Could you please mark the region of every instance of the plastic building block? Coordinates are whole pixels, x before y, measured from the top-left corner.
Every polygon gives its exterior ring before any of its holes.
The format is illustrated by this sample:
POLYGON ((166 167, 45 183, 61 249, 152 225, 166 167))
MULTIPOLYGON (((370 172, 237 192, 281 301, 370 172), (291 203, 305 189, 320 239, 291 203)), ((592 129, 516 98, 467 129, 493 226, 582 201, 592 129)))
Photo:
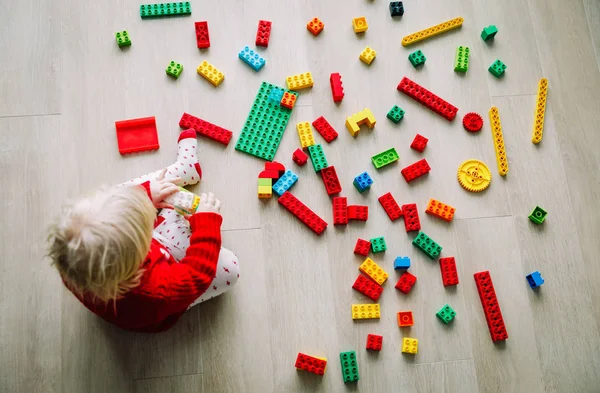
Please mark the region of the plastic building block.
MULTIPOLYGON (((344 225, 348 223, 347 204, 347 197, 334 197, 332 201, 333 211, 333 215, 334 225, 344 225)), ((355 251, 356 253, 356 248, 355 251)))
POLYGON ((545 210, 538 206, 536 206, 534 210, 532 212, 528 217, 531 221, 538 225, 543 223, 547 214, 545 210))
POLYGON ((356 244, 354 249, 354 253, 360 255, 367 256, 371 246, 371 244, 369 241, 362 239, 359 238, 356 244))
POLYGON ((256 46, 268 47, 271 32, 272 22, 263 20, 259 20, 255 42, 256 46))
POLYGON ((411 148, 420 152, 423 152, 426 147, 428 140, 428 138, 426 138, 419 134, 416 134, 416 135, 413 141, 410 146, 411 148))
POLYGON ((453 121, 459 109, 413 81, 406 77, 403 78, 397 87, 397 89, 416 101, 420 103, 449 121, 453 121))
POLYGON ((129 37, 128 32, 125 30, 121 32, 118 32, 115 34, 117 43, 120 48, 124 47, 129 46, 131 45, 131 41, 129 37))
POLYGON ((310 372, 317 375, 324 375, 327 363, 328 362, 324 359, 313 357, 299 352, 295 364, 295 368, 310 372))
POLYGON ((399 1, 394 1, 396 2, 390 2, 389 5, 390 14, 392 17, 399 16, 403 16, 404 12, 403 2, 399 1))
POLYGON ((394 261, 394 269, 397 270, 402 269, 406 269, 410 268, 410 258, 408 257, 396 257, 396 259, 394 261))
POLYGON ((456 312, 447 304, 445 304, 436 314, 436 315, 443 323, 447 324, 451 322, 454 318, 456 316, 456 312))
POLYGON ((316 144, 318 145, 313 145, 308 147, 309 155, 311 159, 315 172, 319 172, 323 169, 328 167, 328 163, 325 156, 321 144, 316 144))
POLYGON ((176 61, 171 61, 167 67, 166 70, 166 74, 175 78, 176 79, 180 76, 183 70, 183 66, 179 63, 174 62, 176 61))
POLYGON ((376 123, 376 120, 370 109, 366 108, 361 111, 348 117, 346 120, 346 126, 348 130, 353 137, 356 137, 360 131, 360 125, 366 124, 368 128, 373 129, 376 123))
POLYGON ((170 16, 174 16, 191 15, 191 7, 190 2, 179 2, 177 3, 146 4, 140 5, 140 15, 142 19, 159 17, 170 16))
MULTIPOLYGON (((164 199, 166 203, 171 204, 176 212, 182 215, 186 215, 195 214, 200 202, 200 197, 189 191, 179 186, 179 191, 175 193, 164 199)), ((259 179, 259 186, 261 185, 261 181, 267 182, 271 179, 259 179)))
POLYGON ((439 24, 403 37, 402 42, 402 46, 407 46, 424 40, 440 34, 462 26, 464 20, 461 16, 456 18, 439 24))
POLYGON ((314 36, 317 36, 324 28, 324 24, 319 20, 320 19, 316 17, 307 23, 307 30, 311 32, 314 36))
POLYGON ((282 205, 295 216, 318 235, 320 235, 327 227, 327 223, 288 191, 287 191, 278 199, 278 203, 282 205))
POLYGON ((417 178, 423 175, 428 173, 431 169, 425 158, 418 161, 408 166, 401 170, 402 174, 407 183, 408 183, 417 178))
POLYGON ((417 231, 421 229, 420 219, 419 218, 417 206, 416 204, 406 204, 402 206, 402 213, 403 213, 406 232, 417 231))
POLYGON ((352 304, 352 316, 353 320, 360 319, 380 319, 380 304, 352 304))
POLYGON ((299 148, 294 151, 294 152, 292 156, 292 160, 297 164, 300 166, 302 166, 306 164, 308 159, 308 155, 305 153, 299 148))
POLYGON ((387 118, 397 124, 404 116, 405 112, 404 110, 396 105, 394 105, 387 114, 387 118))
POLYGON ((368 27, 368 24, 366 19, 364 16, 360 16, 362 17, 353 18, 352 22, 353 28, 355 33, 361 33, 367 31, 368 27))
POLYGON ((341 76, 339 73, 331 73, 330 78, 330 84, 332 93, 333 101, 337 103, 341 102, 344 97, 344 91, 341 76))
POLYGON ((389 276, 388 273, 383 270, 380 266, 371 259, 367 257, 363 263, 359 266, 359 270, 364 274, 380 285, 382 285, 386 281, 389 276))
POLYGON ((403 213, 400 207, 390 192, 389 192, 377 198, 392 222, 399 218, 403 215, 403 213))
POLYGON ((535 271, 530 274, 526 276, 526 278, 531 288, 536 288, 544 284, 544 280, 539 271, 535 271))
POLYGON ((369 279, 360 274, 357 278, 352 287, 354 289, 368 297, 374 301, 378 300, 383 290, 383 287, 369 279))
POLYGON ((506 153, 503 136, 501 123, 499 115, 498 107, 491 107, 489 111, 490 120, 497 162, 498 167, 498 171, 501 176, 505 176, 508 172, 509 168, 506 153))
POLYGON ((305 72, 307 73, 299 74, 287 77, 286 80, 287 86, 289 90, 298 90, 310 87, 314 84, 311 72, 305 72))
POLYGON ((432 239, 423 232, 421 231, 413 240, 412 244, 423 251, 426 255, 433 259, 437 258, 441 253, 442 247, 438 244, 432 239))
POLYGON ((280 105, 287 108, 291 110, 294 106, 297 99, 298 94, 294 92, 285 92, 280 102, 280 105))
POLYGON ((475 132, 480 131, 483 125, 483 118, 478 114, 474 112, 468 112, 463 118, 463 126, 467 131, 471 132, 475 132))
POLYGON ((333 195, 341 192, 342 188, 340 183, 334 166, 329 166, 322 169, 321 172, 322 179, 326 189, 328 195, 333 195))
POLYGON ((355 382, 359 380, 358 364, 355 351, 349 351, 347 352, 341 352, 340 357, 342 372, 342 376, 345 383, 350 382, 355 382))
POLYGON ((383 236, 379 237, 370 239, 372 252, 377 253, 382 252, 387 250, 387 246, 385 240, 383 236))
POLYGON ((363 62, 368 65, 370 65, 375 58, 376 56, 376 51, 369 47, 366 47, 363 51, 359 56, 359 59, 363 62))
POLYGON ((361 193, 369 189, 373 183, 373 181, 367 172, 363 172, 363 173, 355 177, 353 183, 357 190, 361 193))
POLYGON ((286 169, 284 165, 278 162, 274 161, 272 162, 266 162, 264 166, 265 170, 274 170, 278 172, 278 177, 282 177, 286 170, 286 169))
POLYGON ((503 62, 498 59, 488 68, 489 72, 496 77, 499 78, 504 74, 505 70, 507 67, 503 62))
POLYGON ((272 187, 273 183, 273 179, 271 178, 260 178, 259 176, 258 181, 258 186, 261 186, 272 187))
POLYGON ((403 353, 416 354, 418 353, 418 339, 417 339, 405 337, 403 339, 402 351, 403 353))
POLYGON ((290 170, 287 170, 279 179, 273 186, 273 192, 280 196, 285 192, 289 190, 298 180, 298 176, 290 170))
POLYGON ((337 133, 326 119, 322 116, 315 120, 312 124, 319 134, 329 143, 338 137, 338 133, 337 133))
POLYGON ((258 176, 259 180, 261 178, 266 178, 271 179, 275 181, 277 181, 280 176, 279 177, 279 172, 276 170, 263 170, 258 176))
POLYGON ((452 207, 434 199, 430 199, 426 209, 426 213, 438 217, 443 220, 449 222, 453 220, 454 213, 456 209, 452 207))
POLYGON ((314 138, 312 132, 309 122, 304 122, 300 123, 297 123, 296 127, 300 141, 302 149, 305 149, 315 144, 314 138))
POLYGON ((460 185, 466 190, 472 192, 480 192, 488 188, 491 182, 491 173, 488 167, 482 162, 478 160, 471 159, 464 162, 459 166, 457 176, 460 185))
POLYGON ((481 37, 485 42, 486 40, 494 38, 498 31, 497 27, 495 25, 491 25, 489 26, 484 28, 481 33, 481 37))
POLYGON ((269 100, 277 103, 280 104, 285 92, 284 89, 279 88, 274 86, 271 90, 268 97, 269 100))
POLYGON ((197 43, 197 47, 201 49, 210 48, 210 42, 208 26, 207 21, 200 21, 195 23, 195 30, 197 43))
POLYGON ((375 155, 371 158, 372 162, 376 169, 380 169, 382 167, 397 161, 400 158, 394 147, 383 152, 379 153, 375 155))
POLYGON ((197 73, 207 80, 216 87, 224 80, 225 75, 215 67, 206 61, 204 61, 197 67, 197 73))
POLYGON ((227 146, 232 138, 232 132, 228 130, 191 115, 184 112, 179 122, 179 126, 186 129, 191 128, 195 130, 197 134, 201 135, 227 146))
POLYGON ((454 71, 459 72, 467 72, 468 68, 470 53, 470 49, 465 46, 458 46, 456 50, 454 65, 454 71))
POLYGON ((382 347, 383 336, 371 334, 368 334, 367 338, 366 349, 368 350, 381 351, 382 347))
POLYGON ((533 128, 532 141, 535 145, 541 142, 543 135, 544 120, 545 114, 546 103, 548 84, 548 80, 545 78, 541 78, 539 82, 536 106, 534 127, 533 128))
POLYGON ((264 186, 260 186, 259 184, 258 189, 258 198, 261 199, 267 199, 272 197, 272 188, 270 187, 264 186))
POLYGON ((253 70, 258 72, 266 63, 265 59, 253 50, 246 46, 238 53, 238 57, 245 63, 253 69, 253 70))
POLYGON ((416 68, 420 65, 424 64, 426 60, 426 58, 424 54, 423 54, 421 50, 418 50, 414 52, 410 54, 409 54, 408 58, 412 65, 416 68))
POLYGON ((347 208, 348 219, 351 220, 363 221, 367 221, 368 219, 368 206, 356 205, 349 205, 347 208))
POLYGON ((281 88, 268 83, 263 82, 260 87, 256 97, 237 143, 235 149, 246 153, 269 161, 273 160, 275 154, 279 146, 292 111, 290 109, 280 106, 279 100, 273 101, 268 98, 272 90, 281 88))
POLYGON ((155 117, 149 117, 145 118, 141 118, 114 122, 115 123, 119 154, 126 154, 144 151, 155 150, 159 148, 158 136, 156 126, 155 117))
POLYGON ((455 258, 453 257, 447 257, 445 258, 440 258, 439 263, 440 261, 440 267, 443 284, 445 286, 459 285, 458 273, 457 272, 455 258))
POLYGON ((398 282, 396 283, 395 288, 406 294, 408 294, 416 282, 417 278, 415 276, 408 272, 404 272, 400 277, 398 282))
POLYGON ((484 271, 473 274, 482 305, 493 343, 494 342, 507 339, 508 336, 498 301, 493 284, 489 271, 484 271))
POLYGON ((405 327, 412 326, 414 325, 414 321, 412 311, 406 311, 402 312, 398 312, 397 314, 398 326, 401 327, 405 327))

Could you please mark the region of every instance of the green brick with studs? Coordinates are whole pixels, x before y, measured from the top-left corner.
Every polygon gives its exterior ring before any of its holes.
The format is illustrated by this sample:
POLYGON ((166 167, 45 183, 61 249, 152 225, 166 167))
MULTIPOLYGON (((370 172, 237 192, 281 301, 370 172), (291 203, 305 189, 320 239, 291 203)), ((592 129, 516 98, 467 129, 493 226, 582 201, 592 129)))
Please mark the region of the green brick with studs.
POLYGON ((116 33, 116 41, 119 47, 124 47, 129 46, 131 45, 131 41, 129 37, 128 33, 125 29, 124 31, 116 33))
POLYGON ((318 144, 319 145, 313 145, 308 147, 309 155, 311 159, 315 172, 319 172, 323 169, 328 167, 328 163, 323 151, 322 145, 318 144))
POLYGON ((441 254, 442 247, 434 241, 422 231, 420 231, 413 241, 413 245, 420 249, 428 256, 432 259, 436 258, 441 254))
POLYGON ((398 160, 399 156, 394 147, 385 151, 372 156, 372 162, 376 169, 380 169, 382 167, 392 163, 398 160))
POLYGON ((397 124, 404 116, 405 112, 404 110, 396 105, 394 105, 387 114, 387 118, 397 124))
POLYGON ((415 68, 420 65, 424 64, 426 60, 426 58, 422 52, 421 50, 417 50, 409 55, 408 59, 415 68))
POLYGON ((183 66, 179 63, 174 62, 176 61, 171 61, 167 68, 166 69, 166 73, 176 79, 180 76, 183 70, 183 66))
POLYGON ((345 383, 350 382, 355 382, 359 380, 359 375, 357 359, 355 351, 350 351, 346 352, 341 352, 340 355, 341 366, 343 379, 345 383))
POLYGON ((467 72, 468 68, 470 49, 465 46, 458 46, 456 52, 454 66, 454 71, 459 72, 467 72))
POLYGON ((535 208, 529 216, 529 219, 533 222, 539 225, 543 223, 547 213, 545 210, 538 206, 535 207, 535 208))
POLYGON ((173 16, 183 16, 191 14, 191 7, 190 2, 176 2, 172 3, 150 4, 144 4, 140 5, 140 15, 142 19, 151 18, 173 16))
POLYGON ((456 312, 447 304, 446 303, 436 314, 436 315, 443 323, 447 324, 451 322, 454 318, 456 316, 456 312))
POLYGON ((507 67, 502 61, 498 60, 497 60, 489 67, 488 71, 496 77, 498 78, 502 76, 504 74, 505 70, 507 67))
POLYGON ((372 238, 370 239, 372 252, 375 253, 382 252, 387 250, 387 246, 384 237, 382 236, 383 237, 372 238))

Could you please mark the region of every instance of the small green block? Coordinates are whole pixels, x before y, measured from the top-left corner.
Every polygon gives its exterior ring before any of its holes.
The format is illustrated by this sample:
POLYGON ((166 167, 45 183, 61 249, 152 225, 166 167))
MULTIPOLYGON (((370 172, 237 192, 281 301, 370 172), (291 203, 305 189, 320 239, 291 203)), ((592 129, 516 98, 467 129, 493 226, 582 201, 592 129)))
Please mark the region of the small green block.
POLYGON ((447 324, 451 322, 454 318, 456 316, 456 312, 447 304, 440 309, 436 315, 443 323, 447 324))
POLYGON ((421 50, 417 50, 409 55, 408 58, 412 65, 416 68, 420 65, 424 64, 426 60, 426 58, 422 52, 421 50))
POLYGON ((432 259, 434 259, 440 255, 442 247, 434 241, 431 238, 421 231, 420 231, 413 241, 412 244, 423 251, 424 253, 432 259))
POLYGON ((355 351, 349 351, 347 352, 341 352, 340 355, 341 366, 342 372, 342 376, 345 383, 350 382, 355 382, 359 380, 359 376, 358 365, 355 351))
POLYGON ((543 223, 547 213, 546 211, 538 206, 536 206, 532 213, 528 216, 531 221, 539 225, 543 223))
POLYGON ((491 25, 487 27, 486 27, 482 30, 481 37, 484 41, 486 41, 494 37, 498 31, 497 27, 495 25, 491 25))
POLYGON ((319 144, 317 145, 313 145, 308 147, 309 154, 314 168, 315 172, 319 172, 323 169, 329 167, 321 145, 319 144))
POLYGON ((258 186, 263 186, 272 187, 272 179, 268 178, 258 178, 258 186))
POLYGON ((464 46, 459 46, 456 51, 454 66, 454 71, 461 72, 467 72, 468 68, 470 49, 464 46))
POLYGON ((173 3, 149 4, 144 4, 140 5, 140 15, 142 19, 149 18, 164 17, 169 16, 191 15, 191 7, 190 2, 175 2, 173 3))
POLYGON ((392 163, 398 160, 399 156, 394 147, 381 153, 376 154, 372 158, 372 162, 376 169, 378 169, 382 167, 392 163))
POLYGON ((171 76, 177 79, 179 77, 183 70, 183 66, 179 63, 177 63, 173 61, 172 60, 166 69, 166 73, 171 76))
POLYGON ((507 67, 504 63, 499 60, 496 60, 488 69, 488 71, 498 78, 502 76, 504 72, 507 67))
POLYGON ((396 105, 394 105, 387 114, 387 118, 397 124, 403 117, 405 113, 405 111, 396 105))
POLYGON ((131 46, 131 41, 129 37, 128 33, 125 29, 124 31, 116 33, 116 40, 119 47, 131 46))
POLYGON ((387 246, 384 237, 382 236, 383 237, 379 237, 370 239, 372 252, 375 253, 382 252, 387 250, 387 246))

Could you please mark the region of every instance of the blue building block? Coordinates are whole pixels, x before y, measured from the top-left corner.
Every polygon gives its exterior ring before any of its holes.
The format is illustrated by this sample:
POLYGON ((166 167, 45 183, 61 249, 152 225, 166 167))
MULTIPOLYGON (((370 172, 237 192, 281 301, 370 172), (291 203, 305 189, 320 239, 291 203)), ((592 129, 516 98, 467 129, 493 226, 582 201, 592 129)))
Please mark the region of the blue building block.
POLYGON ((526 278, 531 288, 536 288, 544 284, 544 280, 539 271, 536 271, 526 276, 526 278))
POLYGON ((253 50, 246 46, 239 52, 238 57, 242 60, 257 72, 266 64, 266 60, 253 50))
POLYGON ((291 188, 298 180, 298 176, 290 170, 287 170, 280 178, 272 187, 273 191, 279 196, 280 196, 285 192, 291 188))
POLYGON ((284 90, 281 88, 274 86, 271 90, 268 97, 269 100, 279 105, 284 94, 284 90))
POLYGON ((395 270, 402 269, 406 269, 410 268, 410 258, 408 257, 397 257, 394 262, 394 268, 395 270))
POLYGON ((373 181, 367 172, 363 172, 363 173, 359 175, 355 178, 353 183, 357 190, 362 193, 363 192, 370 188, 373 183, 373 181))

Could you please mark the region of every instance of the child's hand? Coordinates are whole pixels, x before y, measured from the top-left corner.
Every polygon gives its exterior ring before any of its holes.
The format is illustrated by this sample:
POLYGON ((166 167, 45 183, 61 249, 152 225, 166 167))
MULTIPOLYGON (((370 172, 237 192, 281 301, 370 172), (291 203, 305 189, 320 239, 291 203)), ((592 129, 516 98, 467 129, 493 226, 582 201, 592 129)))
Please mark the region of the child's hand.
POLYGON ((152 201, 156 209, 165 208, 172 208, 174 207, 164 201, 164 199, 178 192, 179 192, 179 187, 175 183, 179 182, 182 179, 178 178, 168 180, 164 180, 167 169, 165 168, 157 178, 156 180, 150 182, 150 190, 152 201))
POLYGON ((219 213, 221 204, 220 200, 216 199, 213 193, 208 193, 208 196, 206 193, 202 193, 200 197, 200 203, 196 210, 196 213, 209 212, 215 213, 219 213))

